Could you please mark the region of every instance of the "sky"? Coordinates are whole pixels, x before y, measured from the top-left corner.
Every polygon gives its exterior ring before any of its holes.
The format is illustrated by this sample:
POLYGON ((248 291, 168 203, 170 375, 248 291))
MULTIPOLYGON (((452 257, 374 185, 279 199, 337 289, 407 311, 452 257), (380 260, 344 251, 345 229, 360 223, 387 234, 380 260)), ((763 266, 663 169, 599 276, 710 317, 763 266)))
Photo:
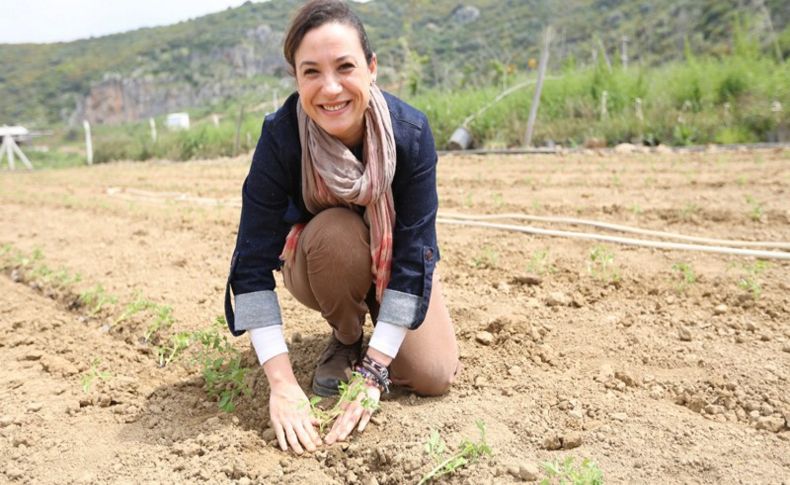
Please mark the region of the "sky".
POLYGON ((22 43, 29 42, 38 43, 68 41, 117 33, 144 27, 162 26, 220 11, 241 5, 245 0, 0 0, 0 4, 4 7, 0 16, 0 43, 22 43))

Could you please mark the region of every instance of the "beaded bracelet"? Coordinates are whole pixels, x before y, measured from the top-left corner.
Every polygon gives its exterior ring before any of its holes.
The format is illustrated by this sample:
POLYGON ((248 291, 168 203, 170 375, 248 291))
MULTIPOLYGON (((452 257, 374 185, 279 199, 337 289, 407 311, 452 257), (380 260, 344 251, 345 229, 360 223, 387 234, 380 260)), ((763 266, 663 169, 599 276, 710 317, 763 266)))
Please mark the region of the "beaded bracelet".
POLYGON ((361 362, 357 367, 362 369, 367 372, 360 372, 361 374, 372 377, 376 381, 377 385, 382 391, 384 393, 388 393, 391 382, 389 378, 389 372, 386 366, 375 361, 366 355, 361 362))

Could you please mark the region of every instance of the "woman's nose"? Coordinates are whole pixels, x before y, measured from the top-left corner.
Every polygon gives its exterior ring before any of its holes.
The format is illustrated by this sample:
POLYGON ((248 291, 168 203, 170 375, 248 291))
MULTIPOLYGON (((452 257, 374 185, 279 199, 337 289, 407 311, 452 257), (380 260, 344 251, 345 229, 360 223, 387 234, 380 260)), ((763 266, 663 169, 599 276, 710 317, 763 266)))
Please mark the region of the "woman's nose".
POLYGON ((342 93, 342 87, 339 81, 333 76, 328 76, 325 80, 323 84, 323 89, 326 95, 336 95, 342 93))

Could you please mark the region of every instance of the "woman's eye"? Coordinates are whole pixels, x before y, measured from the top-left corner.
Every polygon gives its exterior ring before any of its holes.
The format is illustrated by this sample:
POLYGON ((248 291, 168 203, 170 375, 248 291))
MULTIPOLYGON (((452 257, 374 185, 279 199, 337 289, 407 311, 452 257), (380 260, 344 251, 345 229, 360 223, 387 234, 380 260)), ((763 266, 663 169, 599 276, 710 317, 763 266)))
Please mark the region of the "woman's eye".
POLYGON ((308 69, 303 72, 303 75, 307 76, 311 76, 317 74, 318 71, 314 69, 308 69))
POLYGON ((344 63, 346 64, 342 64, 339 69, 346 72, 351 70, 354 69, 355 66, 353 64, 349 63, 344 63))

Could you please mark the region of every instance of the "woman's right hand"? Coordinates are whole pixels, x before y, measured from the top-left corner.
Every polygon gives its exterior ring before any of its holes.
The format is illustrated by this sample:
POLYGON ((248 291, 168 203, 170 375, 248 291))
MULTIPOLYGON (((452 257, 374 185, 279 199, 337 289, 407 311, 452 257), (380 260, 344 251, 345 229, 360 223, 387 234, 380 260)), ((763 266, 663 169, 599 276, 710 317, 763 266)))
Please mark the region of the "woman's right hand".
POLYGON ((293 382, 283 382, 271 385, 269 406, 271 425, 274 431, 281 449, 286 452, 289 445, 298 454, 302 454, 305 450, 312 452, 323 443, 315 427, 319 423, 311 416, 308 398, 294 378, 293 382))

